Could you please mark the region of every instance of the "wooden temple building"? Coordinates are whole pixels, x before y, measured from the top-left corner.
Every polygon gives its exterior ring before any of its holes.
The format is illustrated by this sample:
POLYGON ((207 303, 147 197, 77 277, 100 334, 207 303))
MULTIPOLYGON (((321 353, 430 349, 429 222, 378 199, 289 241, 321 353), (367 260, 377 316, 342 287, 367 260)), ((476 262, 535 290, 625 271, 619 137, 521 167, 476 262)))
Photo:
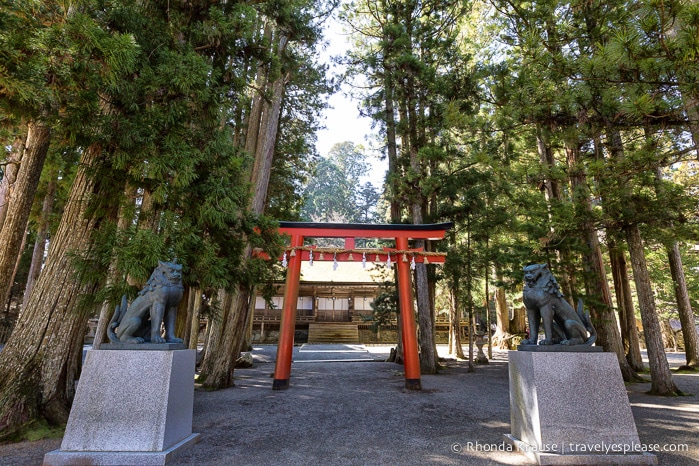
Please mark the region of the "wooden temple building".
MULTIPOLYGON (((369 262, 344 262, 333 268, 333 262, 316 262, 311 266, 307 262, 302 265, 295 325, 295 342, 300 343, 350 343, 365 342, 371 322, 372 309, 371 304, 379 292, 381 280, 381 270, 384 266, 369 262), (365 336, 360 339, 360 329, 365 336)), ((277 288, 277 292, 269 304, 261 295, 256 298, 253 323, 253 342, 266 343, 275 343, 278 337, 284 301, 285 285, 281 282, 277 288)))

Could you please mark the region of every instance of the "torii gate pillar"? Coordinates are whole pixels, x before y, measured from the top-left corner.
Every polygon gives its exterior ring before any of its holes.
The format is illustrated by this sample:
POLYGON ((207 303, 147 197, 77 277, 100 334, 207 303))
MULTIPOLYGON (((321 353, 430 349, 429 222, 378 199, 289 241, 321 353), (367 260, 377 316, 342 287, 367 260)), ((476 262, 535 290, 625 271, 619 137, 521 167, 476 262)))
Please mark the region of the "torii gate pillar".
MULTIPOLYGON (((289 383, 292 359, 297 308, 300 280, 300 273, 302 261, 302 254, 298 253, 290 258, 288 265, 283 307, 280 326, 280 330, 273 385, 273 390, 283 390, 289 388, 289 383)), ((304 237, 300 235, 293 235, 291 238, 291 247, 300 247, 303 245, 304 237)))
MULTIPOLYGON (((397 260, 396 263, 398 279, 399 302, 400 308, 400 317, 402 325, 402 334, 405 381, 406 389, 421 390, 421 383, 420 364, 418 351, 417 336, 415 321, 415 314, 409 265, 407 261, 397 260)), ((408 250, 408 239, 404 237, 398 237, 396 240, 396 248, 400 250, 408 250)))
MULTIPOLYGON (((298 253, 289 259, 280 328, 280 332, 273 384, 273 390, 284 390, 289 388, 293 349, 296 317, 302 259, 302 254, 298 253)), ((409 264, 401 260, 396 261, 400 307, 400 316, 402 327, 402 335, 405 381, 406 389, 421 390, 421 378, 414 305, 411 282, 409 264)), ((400 236, 396 241, 396 248, 402 250, 408 250, 408 239, 400 236)), ((291 239, 291 247, 302 247, 304 236, 294 235, 291 239)))

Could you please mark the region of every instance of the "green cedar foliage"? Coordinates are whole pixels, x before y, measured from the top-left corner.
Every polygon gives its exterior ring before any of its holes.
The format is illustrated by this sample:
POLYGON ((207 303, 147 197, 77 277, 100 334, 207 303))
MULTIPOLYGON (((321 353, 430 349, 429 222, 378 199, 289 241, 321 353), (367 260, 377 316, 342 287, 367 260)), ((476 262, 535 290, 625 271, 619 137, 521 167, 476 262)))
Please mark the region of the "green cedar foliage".
MULTIPOLYGON (((660 199, 654 187, 656 168, 669 166, 687 156, 687 115, 683 112, 682 81, 677 79, 676 66, 668 59, 681 36, 669 24, 680 15, 681 5, 673 3, 664 14, 659 6, 647 4, 631 6, 624 2, 579 5, 553 1, 521 4, 497 2, 497 20, 501 26, 501 39, 505 45, 495 57, 500 57, 500 68, 509 70, 490 86, 494 104, 520 122, 520 131, 532 131, 536 125, 545 130, 560 167, 566 165, 562 146, 573 143, 581 148, 586 160, 581 169, 599 183, 590 185, 593 196, 602 201, 592 212, 596 227, 618 228, 623 224, 634 223, 677 224, 677 217, 686 216, 693 204, 676 190, 672 196, 660 199), (614 150, 612 141, 618 134, 624 152, 624 158, 610 157, 614 150)), ((578 223, 591 214, 583 210, 572 210, 564 204, 551 204, 551 219, 558 237, 555 242, 563 249, 575 246, 567 241, 559 241, 574 234, 578 223)), ((531 175, 559 182, 564 188, 564 195, 569 196, 566 173, 550 165, 531 175)), ((689 23, 677 21, 676 25, 682 27, 689 23)))
POLYGON ((315 148, 315 133, 320 127, 319 119, 322 111, 327 105, 321 98, 331 92, 335 87, 331 80, 326 77, 328 66, 316 63, 317 44, 294 44, 290 46, 292 57, 288 66, 291 70, 290 78, 285 90, 278 135, 269 186, 266 212, 270 217, 282 220, 299 220, 303 204, 302 189, 311 178, 312 168, 318 160, 315 148))
MULTIPOLYGON (((233 289, 239 283, 253 284, 266 277, 270 264, 255 258, 243 264, 241 260, 246 245, 263 249, 275 257, 279 241, 269 220, 248 214, 252 158, 243 149, 256 73, 263 69, 269 81, 284 75, 286 89, 276 151, 283 156, 275 157, 268 201, 273 215, 288 218, 298 206, 299 196, 293 189, 304 175, 318 113, 325 106, 318 97, 330 89, 319 66, 312 60, 313 42, 319 35, 310 18, 323 6, 307 1, 297 2, 226 3, 222 4, 194 3, 173 5, 126 2, 105 3, 104 20, 110 29, 132 34, 140 51, 135 71, 108 90, 113 111, 107 116, 108 149, 112 162, 104 176, 109 176, 116 186, 109 202, 120 199, 121 217, 133 218, 118 232, 114 221, 104 223, 106 247, 87 263, 115 263, 119 276, 141 284, 159 260, 175 258, 184 264, 185 284, 207 289, 233 289), (285 29, 293 41, 283 55, 275 54, 262 31, 267 20, 285 29)), ((123 280, 108 291, 112 299, 128 288, 123 280)))
POLYGON ((308 221, 369 223, 374 217, 374 209, 379 198, 378 190, 370 183, 361 184, 361 179, 367 172, 369 165, 363 146, 348 142, 334 144, 327 156, 318 160, 304 190, 305 199, 301 213, 304 219, 308 221))
MULTIPOLYGON (((109 97, 110 112, 104 116, 105 151, 110 161, 94 176, 110 180, 111 189, 103 200, 105 212, 119 210, 122 217, 132 218, 117 231, 115 214, 101 224, 95 247, 80 267, 106 271, 106 266, 114 262, 119 276, 143 283, 159 260, 177 260, 184 264, 185 284, 204 288, 231 288, 240 281, 255 280, 250 274, 256 267, 241 267, 240 258, 248 241, 273 251, 276 240, 266 220, 255 218, 246 213, 249 191, 247 175, 251 161, 234 141, 234 129, 229 123, 248 82, 244 64, 261 53, 256 46, 256 11, 247 5, 233 4, 210 5, 197 3, 171 5, 135 2, 104 2, 101 17, 107 28, 133 36, 139 50, 135 70, 123 79, 103 90, 109 97)), ((98 296, 97 300, 117 297, 129 287, 121 280, 108 291, 111 296, 98 296)))

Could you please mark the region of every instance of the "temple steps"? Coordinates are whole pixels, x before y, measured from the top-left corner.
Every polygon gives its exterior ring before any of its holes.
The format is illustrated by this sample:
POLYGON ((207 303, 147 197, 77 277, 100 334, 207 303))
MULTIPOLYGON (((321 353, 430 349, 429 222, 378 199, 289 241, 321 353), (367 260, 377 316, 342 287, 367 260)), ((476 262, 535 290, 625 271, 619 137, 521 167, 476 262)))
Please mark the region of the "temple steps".
POLYGON ((359 336, 358 325, 350 323, 309 323, 308 343, 359 343, 359 336))

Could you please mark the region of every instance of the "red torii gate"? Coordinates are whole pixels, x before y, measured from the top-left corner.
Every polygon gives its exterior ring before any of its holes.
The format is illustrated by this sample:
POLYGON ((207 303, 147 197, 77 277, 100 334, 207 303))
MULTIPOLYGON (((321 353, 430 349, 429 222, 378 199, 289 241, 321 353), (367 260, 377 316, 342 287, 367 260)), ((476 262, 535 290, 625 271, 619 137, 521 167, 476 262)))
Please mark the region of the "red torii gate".
POLYGON ((410 263, 419 262, 444 263, 445 253, 426 252, 421 249, 409 249, 408 239, 427 239, 434 240, 443 239, 446 231, 452 227, 453 223, 431 224, 355 224, 288 222, 280 222, 279 231, 291 236, 286 283, 273 385, 273 390, 289 389, 301 264, 305 260, 329 260, 344 261, 355 260, 352 254, 375 255, 374 260, 388 262, 390 256, 397 266, 400 310, 404 356, 405 385, 407 389, 421 390, 420 369, 410 273, 410 263), (396 249, 356 250, 354 243, 356 238, 388 238, 395 239, 396 249), (317 248, 303 245, 304 238, 345 238, 345 248, 340 250, 335 248, 317 248))

